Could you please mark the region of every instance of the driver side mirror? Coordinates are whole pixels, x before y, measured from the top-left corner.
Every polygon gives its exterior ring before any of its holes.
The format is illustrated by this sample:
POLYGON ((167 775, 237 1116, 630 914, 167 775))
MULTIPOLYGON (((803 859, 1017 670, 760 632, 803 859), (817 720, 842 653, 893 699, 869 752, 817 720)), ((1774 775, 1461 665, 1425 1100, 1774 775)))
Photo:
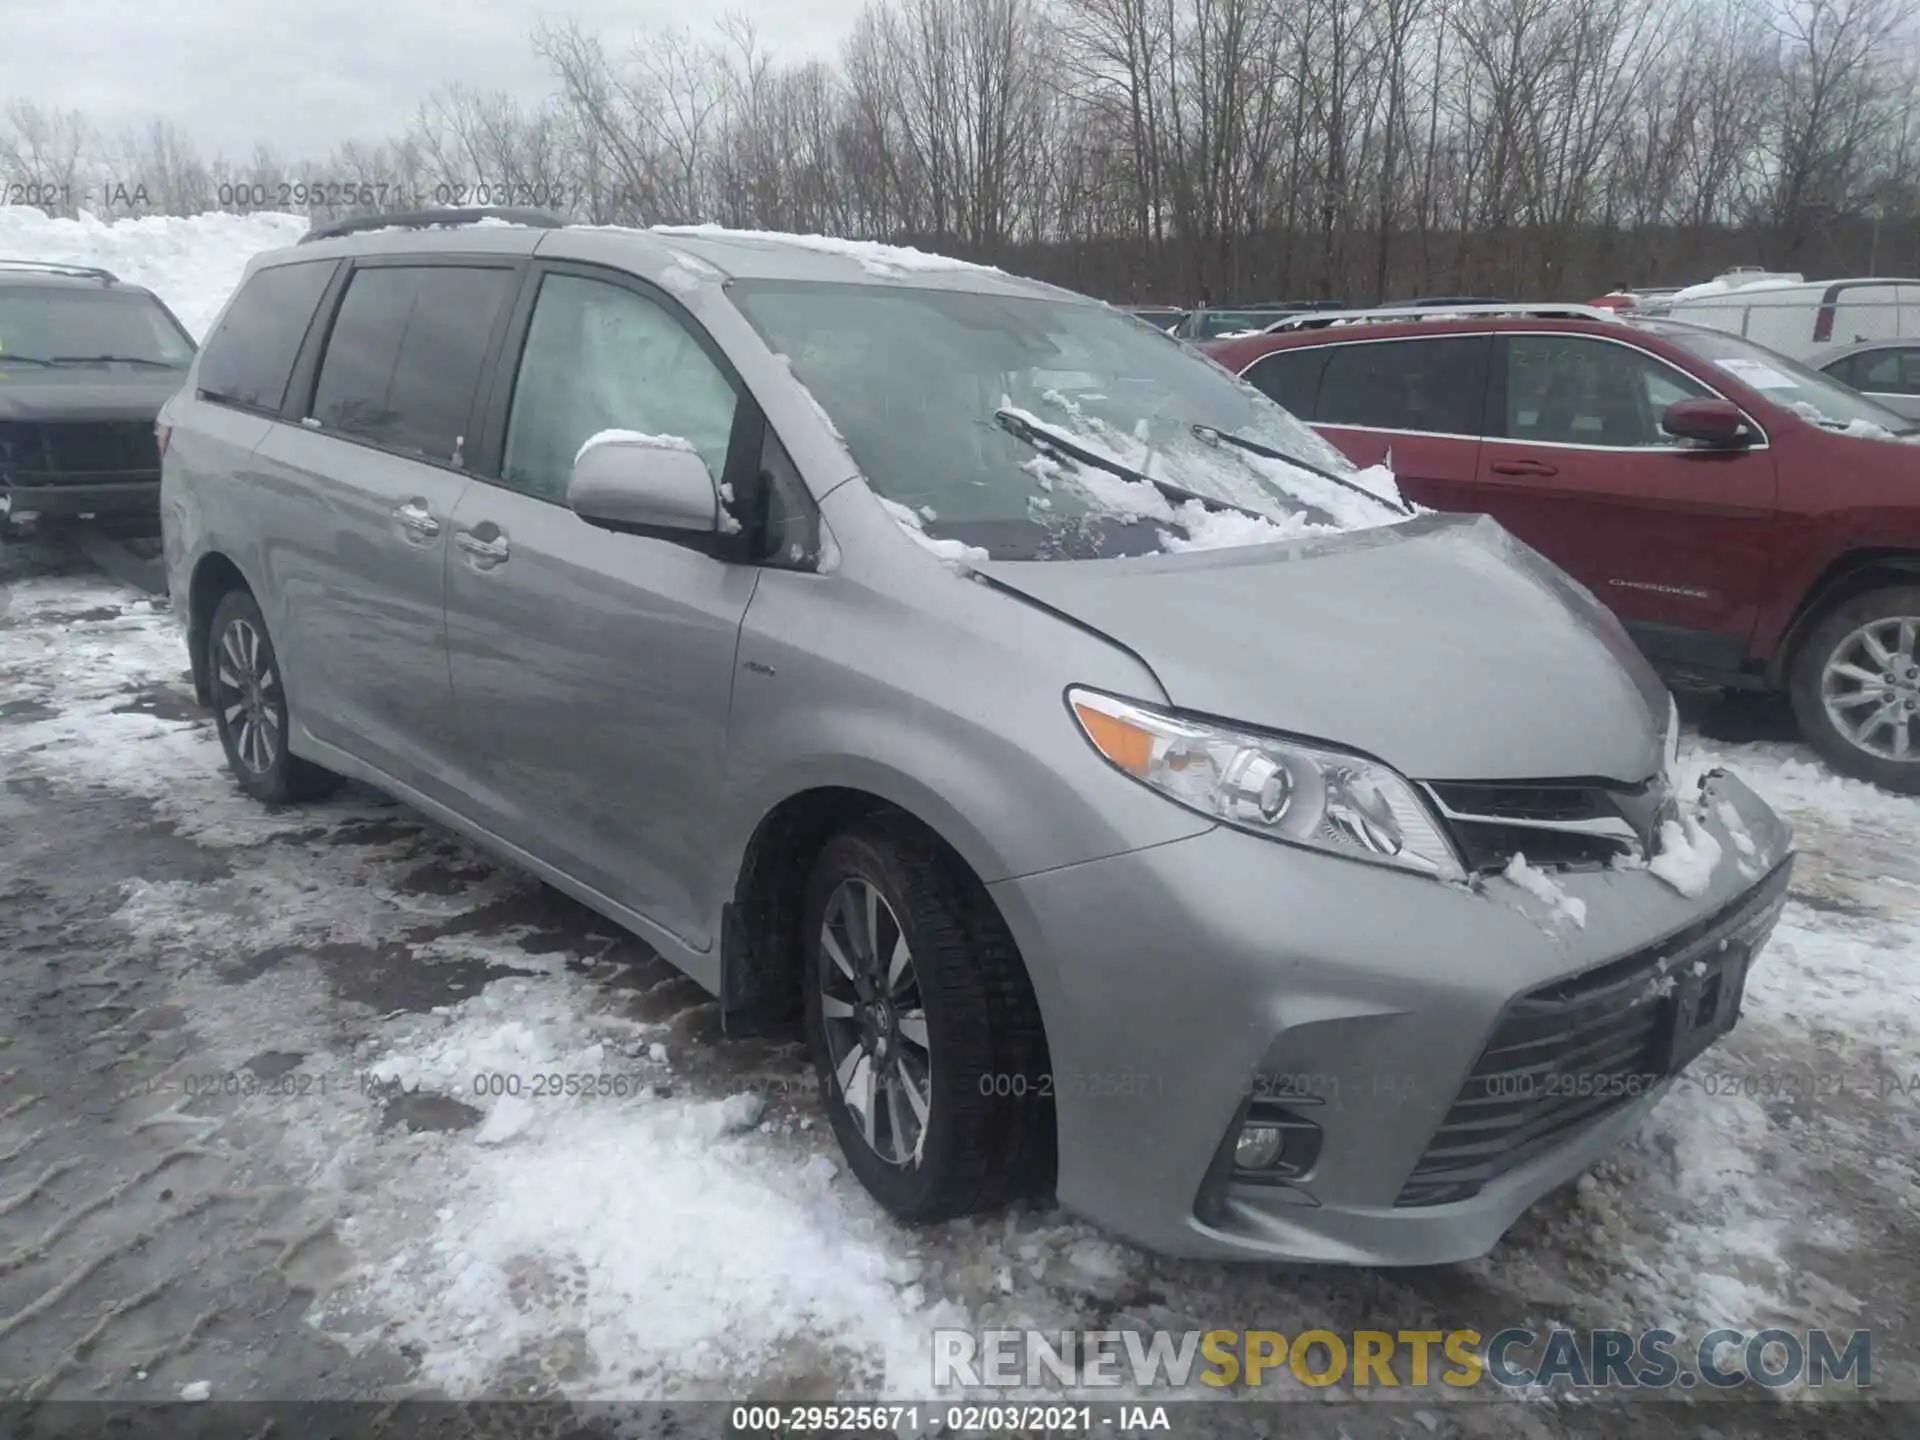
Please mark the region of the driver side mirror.
POLYGON ((567 504, 586 522, 611 531, 674 539, 716 535, 721 529, 718 488, 704 460, 682 439, 615 430, 602 432, 584 443, 574 460, 567 491, 567 504))
POLYGON ((1705 447, 1721 449, 1740 448, 1752 443, 1753 434, 1742 411, 1731 402, 1718 398, 1694 398, 1678 401, 1668 406, 1662 414, 1661 427, 1676 438, 1695 441, 1705 447))

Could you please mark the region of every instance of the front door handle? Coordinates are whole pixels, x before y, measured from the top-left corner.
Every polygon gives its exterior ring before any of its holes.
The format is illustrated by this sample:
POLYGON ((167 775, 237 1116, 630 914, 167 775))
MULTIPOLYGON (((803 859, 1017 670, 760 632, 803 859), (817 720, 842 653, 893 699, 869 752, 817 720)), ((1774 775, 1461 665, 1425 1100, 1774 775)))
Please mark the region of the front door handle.
POLYGON ((415 499, 398 506, 392 513, 401 526, 415 535, 425 538, 437 537, 441 532, 442 524, 426 507, 423 501, 415 499))
POLYGON ((460 532, 456 537, 459 545, 484 569, 507 561, 511 552, 506 534, 496 531, 492 537, 483 538, 471 530, 460 532))
POLYGON ((1558 474, 1557 467, 1538 460, 1526 459, 1500 460, 1491 463, 1490 468, 1494 473, 1505 475, 1518 476, 1549 477, 1558 474))

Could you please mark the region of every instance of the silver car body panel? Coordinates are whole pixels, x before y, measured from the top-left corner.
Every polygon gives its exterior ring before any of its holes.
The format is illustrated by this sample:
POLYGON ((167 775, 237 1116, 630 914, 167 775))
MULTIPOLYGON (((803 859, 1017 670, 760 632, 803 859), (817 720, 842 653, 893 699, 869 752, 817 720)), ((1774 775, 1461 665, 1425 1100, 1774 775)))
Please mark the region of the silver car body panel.
POLYGON ((297 754, 386 789, 635 931, 710 992, 722 988, 723 920, 756 829, 779 804, 823 787, 860 791, 901 807, 944 838, 987 886, 1021 945, 1051 1045, 1064 1203, 1140 1242, 1191 1255, 1424 1263, 1484 1253, 1525 1206, 1617 1141, 1649 1101, 1617 1110, 1461 1203, 1407 1211, 1393 1199, 1496 1019, 1517 994, 1638 950, 1734 901, 1791 850, 1784 828, 1734 779, 1715 782, 1756 849, 1738 863, 1718 807, 1703 812, 1727 855, 1706 893, 1687 899, 1644 869, 1557 875, 1588 914, 1573 928, 1505 878, 1459 886, 1281 844, 1219 825, 1118 773, 1084 740, 1063 699, 1074 684, 1364 750, 1421 780, 1583 777, 1639 782, 1659 769, 1668 698, 1613 619, 1588 593, 1488 521, 1425 520, 1325 541, 1126 560, 982 565, 963 576, 930 554, 879 505, 833 426, 726 296, 727 275, 790 276, 1072 298, 991 270, 910 268, 880 279, 856 256, 756 237, 497 227, 361 236, 300 246, 249 266, 367 254, 512 255, 606 266, 667 289, 727 355, 815 496, 832 563, 819 573, 732 566, 661 539, 597 531, 558 505, 199 399, 191 385, 171 402, 162 499, 168 572, 177 613, 189 618, 195 573, 214 558, 240 571, 279 642, 297 754), (1326 1152, 1301 1196, 1229 1196, 1223 1213, 1201 1221, 1195 1200, 1257 1063, 1275 1054, 1343 1078, 1354 1103, 1326 1111, 1326 1152), (448 538, 488 519, 513 535, 513 559, 495 567, 448 538), (432 536, 379 520, 416 494, 444 521, 432 536), (1414 1098, 1376 1093, 1370 1074, 1418 1076, 1414 1098), (1122 1097, 1100 1079, 1138 1072, 1153 1086, 1122 1097))

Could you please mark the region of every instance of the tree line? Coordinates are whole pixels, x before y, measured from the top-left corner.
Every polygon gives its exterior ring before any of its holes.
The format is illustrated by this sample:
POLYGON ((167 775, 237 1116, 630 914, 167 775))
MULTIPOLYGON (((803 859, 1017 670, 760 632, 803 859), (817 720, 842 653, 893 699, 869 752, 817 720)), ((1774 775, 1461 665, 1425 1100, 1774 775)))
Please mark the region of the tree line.
MULTIPOLYGON (((833 60, 783 61, 737 16, 705 32, 648 30, 617 46, 573 23, 544 26, 531 37, 553 78, 538 100, 453 86, 426 96, 405 132, 296 162, 263 146, 248 158, 203 157, 170 120, 110 141, 81 115, 18 99, 0 110, 0 184, 71 211, 112 177, 139 179, 141 213, 194 213, 312 178, 391 187, 392 194, 483 193, 555 203, 596 224, 696 222, 895 240, 982 260, 1118 300, 1182 303, 1334 298, 1360 303, 1430 292, 1583 299, 1619 284, 1688 283, 1740 264, 1826 275, 1920 273, 1920 0, 873 0, 833 60)), ((316 217, 358 209, 363 195, 317 198, 316 217)), ((129 213, 124 191, 105 210, 129 213)))

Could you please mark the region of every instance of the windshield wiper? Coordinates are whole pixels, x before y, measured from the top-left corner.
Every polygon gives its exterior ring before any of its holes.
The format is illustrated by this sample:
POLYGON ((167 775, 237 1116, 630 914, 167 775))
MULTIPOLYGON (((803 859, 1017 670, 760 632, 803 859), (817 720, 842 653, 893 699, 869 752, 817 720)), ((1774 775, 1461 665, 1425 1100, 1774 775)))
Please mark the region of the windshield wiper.
POLYGON ((1271 522, 1274 517, 1235 503, 1190 490, 1171 482, 1156 478, 1116 460, 1083 447, 1061 433, 1003 407, 994 412, 995 421, 1011 434, 1044 453, 1054 452, 1077 464, 1099 469, 1124 480, 1148 484, 1174 503, 1195 502, 1210 510, 1228 511, 1271 522))
POLYGON ((51 368, 55 362, 48 359, 31 355, 0 352, 0 363, 10 362, 31 364, 51 368))
POLYGON ((58 364, 89 363, 124 363, 171 369, 177 367, 171 362, 152 358, 110 354, 99 354, 95 355, 60 355, 52 357, 49 363, 58 364))
POLYGON ((1296 457, 1243 436, 1196 423, 1190 427, 1196 437, 1207 443, 1224 443, 1262 457, 1291 465, 1362 496, 1397 513, 1410 516, 1416 513, 1410 506, 1390 500, 1334 472, 1326 470, 1296 457))

